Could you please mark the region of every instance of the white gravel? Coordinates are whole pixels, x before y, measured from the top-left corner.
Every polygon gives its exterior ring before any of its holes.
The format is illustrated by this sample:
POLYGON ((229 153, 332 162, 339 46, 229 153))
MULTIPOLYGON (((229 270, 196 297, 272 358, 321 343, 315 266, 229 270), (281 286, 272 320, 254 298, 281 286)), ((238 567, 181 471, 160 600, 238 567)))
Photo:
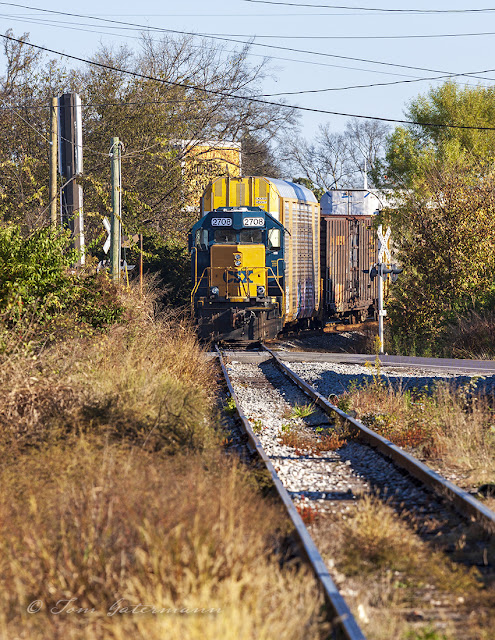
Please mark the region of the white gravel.
MULTIPOLYGON (((355 364, 291 362, 287 363, 293 371, 306 381, 312 385, 323 395, 327 397, 333 394, 340 395, 346 391, 352 383, 362 385, 373 380, 373 375, 376 375, 375 366, 368 367, 355 364)), ((446 381, 461 385, 475 384, 480 388, 486 386, 493 387, 493 376, 487 379, 474 374, 458 375, 417 368, 382 366, 379 371, 381 377, 387 384, 391 384, 394 388, 407 390, 431 388, 439 382, 446 381)))
MULTIPOLYGON (((284 445, 279 441, 282 425, 292 422, 287 416, 295 404, 307 404, 311 401, 270 362, 247 364, 231 361, 227 368, 243 411, 254 427, 266 453, 271 460, 281 480, 296 504, 304 500, 312 501, 320 512, 341 512, 349 509, 358 493, 367 493, 371 490, 380 492, 407 506, 410 511, 419 509, 424 513, 438 513, 444 509, 440 503, 408 476, 372 449, 360 443, 352 441, 337 451, 324 452, 320 455, 311 454, 297 456, 294 449, 284 445)), ((310 428, 332 428, 328 417, 319 408, 312 415, 300 421, 310 428)), ((298 373, 303 374, 303 368, 308 367, 305 377, 311 372, 321 378, 328 365, 298 365, 298 373)), ((346 369, 350 380, 358 374, 364 375, 369 374, 365 367, 341 365, 331 366, 346 369)), ((333 370, 332 385, 327 393, 342 393, 342 387, 333 370)), ((291 367, 296 368, 292 362, 291 367)))

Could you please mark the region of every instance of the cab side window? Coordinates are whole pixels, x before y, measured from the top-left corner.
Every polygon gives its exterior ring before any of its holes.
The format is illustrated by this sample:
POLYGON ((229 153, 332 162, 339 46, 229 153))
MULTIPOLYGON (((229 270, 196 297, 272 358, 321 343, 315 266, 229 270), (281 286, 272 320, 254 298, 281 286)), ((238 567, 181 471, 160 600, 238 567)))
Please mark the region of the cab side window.
POLYGON ((268 250, 279 250, 281 247, 281 234, 280 229, 274 228, 268 230, 268 250))
POLYGON ((195 244, 196 248, 203 251, 208 249, 208 230, 204 229, 199 229, 196 231, 195 244))

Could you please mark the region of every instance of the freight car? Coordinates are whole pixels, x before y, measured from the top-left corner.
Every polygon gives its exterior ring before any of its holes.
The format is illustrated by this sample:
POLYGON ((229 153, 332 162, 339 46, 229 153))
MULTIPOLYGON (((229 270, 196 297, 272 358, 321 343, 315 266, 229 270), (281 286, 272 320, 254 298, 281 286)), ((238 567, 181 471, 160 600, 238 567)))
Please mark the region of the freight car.
POLYGON ((377 246, 376 233, 372 225, 372 215, 336 215, 321 215, 320 253, 322 285, 321 316, 326 319, 337 318, 347 319, 352 323, 365 320, 371 314, 376 314, 376 305, 378 280, 370 278, 369 271, 377 261, 377 246))
POLYGON ((320 305, 320 269, 319 254, 320 208, 314 194, 305 187, 286 181, 261 177, 236 178, 222 177, 213 181, 207 189, 201 201, 202 217, 193 227, 190 237, 193 286, 191 300, 198 326, 200 337, 233 341, 253 341, 275 337, 288 324, 310 325, 318 321, 320 305))

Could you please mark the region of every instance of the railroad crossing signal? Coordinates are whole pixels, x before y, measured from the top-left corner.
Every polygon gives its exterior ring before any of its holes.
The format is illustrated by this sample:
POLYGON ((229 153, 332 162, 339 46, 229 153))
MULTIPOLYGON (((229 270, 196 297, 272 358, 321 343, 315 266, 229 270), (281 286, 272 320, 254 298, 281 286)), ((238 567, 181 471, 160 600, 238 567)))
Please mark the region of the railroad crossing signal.
POLYGON ((395 282, 399 273, 403 272, 403 269, 394 264, 389 267, 391 260, 390 242, 391 230, 389 226, 384 235, 382 225, 379 225, 377 232, 379 244, 378 259, 378 263, 370 269, 369 274, 371 279, 378 277, 378 327, 379 349, 380 354, 384 354, 384 318, 387 314, 384 308, 384 288, 383 284, 387 279, 390 273, 392 281, 395 282))
POLYGON ((391 263, 391 254, 389 244, 391 233, 391 229, 392 228, 388 227, 384 236, 382 225, 379 225, 377 232, 379 244, 378 258, 378 262, 381 263, 386 262, 391 263), (386 258, 386 260, 383 259, 386 258))
POLYGON ((379 263, 370 268, 369 274, 372 281, 375 277, 380 276, 386 281, 388 274, 391 274, 391 278, 392 282, 396 282, 399 274, 403 272, 403 269, 395 264, 392 264, 390 268, 384 263, 379 263))

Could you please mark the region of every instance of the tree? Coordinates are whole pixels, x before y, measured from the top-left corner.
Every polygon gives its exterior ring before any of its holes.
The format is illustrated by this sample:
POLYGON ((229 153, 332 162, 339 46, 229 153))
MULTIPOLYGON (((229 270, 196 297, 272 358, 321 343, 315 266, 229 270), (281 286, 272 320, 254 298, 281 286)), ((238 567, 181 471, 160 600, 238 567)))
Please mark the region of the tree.
POLYGON ((276 178, 281 177, 281 169, 273 151, 268 142, 262 137, 247 133, 241 138, 242 148, 242 174, 246 176, 264 176, 276 178))
POLYGON ((380 121, 354 118, 347 121, 345 131, 349 153, 354 167, 362 176, 362 180, 361 184, 364 184, 365 173, 364 170, 364 161, 366 161, 366 176, 369 187, 379 187, 379 178, 387 137, 390 132, 390 127, 380 121))
POLYGON ((451 326, 478 313, 489 314, 495 304, 495 174, 495 132, 427 125, 458 124, 476 126, 493 126, 495 111, 495 91, 482 87, 459 87, 451 81, 431 90, 427 96, 420 96, 410 104, 408 116, 421 123, 407 128, 398 126, 388 140, 385 170, 396 183, 406 187, 398 191, 398 206, 386 214, 387 221, 391 224, 400 262, 404 265, 404 272, 392 292, 390 311, 393 333, 405 344, 414 341, 422 351, 438 352, 447 348, 445 340, 451 326))
POLYGON ((443 125, 455 125, 479 127, 493 127, 495 120, 495 88, 479 86, 460 86, 453 81, 448 81, 411 101, 405 114, 407 118, 418 123, 407 127, 397 127, 387 141, 385 162, 382 167, 382 180, 392 186, 411 186, 421 173, 426 158, 435 159, 470 157, 473 162, 483 162, 489 158, 495 157, 495 131, 491 131, 463 128, 450 128, 443 125))
POLYGON ((92 60, 116 69, 85 65, 79 69, 69 69, 32 53, 25 34, 19 43, 6 42, 7 72, 0 80, 0 92, 5 105, 0 111, 2 146, 0 153, 0 219, 22 223, 28 232, 47 221, 49 106, 51 96, 75 90, 81 95, 83 107, 85 226, 90 240, 100 235, 102 218, 110 209, 110 176, 109 147, 112 136, 118 136, 126 146, 122 157, 123 197, 126 231, 157 234, 164 239, 183 242, 199 208, 190 206, 196 180, 188 174, 187 156, 195 157, 195 166, 199 163, 195 148, 206 141, 245 142, 258 161, 259 170, 272 168, 268 142, 294 122, 294 112, 280 104, 253 103, 248 98, 259 93, 266 70, 266 59, 254 66, 248 63, 248 46, 233 52, 213 44, 199 44, 191 37, 167 37, 157 41, 144 34, 138 51, 124 47, 114 50, 103 45, 92 60), (157 80, 127 75, 119 70, 145 75, 157 80))
POLYGON ((294 175, 300 174, 321 189, 325 190, 347 187, 353 173, 346 139, 344 135, 331 132, 329 125, 319 127, 317 138, 314 142, 309 142, 299 137, 287 137, 282 144, 282 157, 285 165, 290 173, 294 175))
POLYGON ((422 179, 415 189, 404 194, 400 207, 388 215, 392 224, 394 243, 398 250, 398 256, 404 270, 392 292, 389 308, 393 331, 404 345, 411 347, 415 343, 417 351, 436 352, 441 346, 442 338, 449 325, 472 310, 483 311, 492 308, 495 300, 495 226, 493 220, 495 209, 495 166, 473 167, 470 162, 435 160, 424 167, 422 179))
POLYGON ((300 138, 286 138, 283 147, 285 152, 284 159, 289 171, 294 175, 301 174, 323 192, 331 189, 362 188, 364 183, 364 167, 366 159, 369 187, 375 186, 376 176, 379 171, 381 157, 383 153, 388 127, 375 121, 353 119, 347 122, 345 131, 340 133, 332 131, 329 124, 320 125, 315 141, 309 142, 300 138))

